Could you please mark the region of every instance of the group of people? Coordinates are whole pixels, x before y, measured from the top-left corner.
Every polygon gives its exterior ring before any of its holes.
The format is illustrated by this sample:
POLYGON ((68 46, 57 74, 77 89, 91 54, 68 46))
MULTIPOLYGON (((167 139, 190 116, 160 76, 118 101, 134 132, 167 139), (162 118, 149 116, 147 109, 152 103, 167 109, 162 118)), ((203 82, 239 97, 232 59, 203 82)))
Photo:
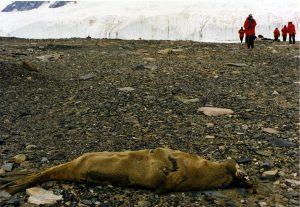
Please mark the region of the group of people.
MULTIPOLYGON (((254 48, 254 40, 256 39, 255 32, 255 28, 257 24, 255 20, 251 14, 249 14, 244 23, 244 29, 242 26, 241 29, 239 31, 239 35, 241 43, 242 43, 245 35, 246 34, 245 42, 247 43, 247 47, 250 48, 254 48)), ((287 35, 288 33, 289 35, 289 43, 292 44, 292 43, 295 44, 295 38, 296 32, 295 25, 291 22, 289 22, 287 27, 285 24, 284 26, 281 30, 283 41, 286 41, 287 35)), ((277 28, 276 28, 273 33, 274 33, 274 41, 279 41, 280 33, 279 29, 277 28)))
MULTIPOLYGON (((291 43, 295 44, 295 37, 296 33, 295 26, 292 22, 288 22, 288 26, 284 25, 284 26, 281 30, 283 41, 285 42, 287 38, 287 34, 289 34, 289 41, 290 45, 291 43)), ((280 33, 279 29, 277 28, 276 27, 273 33, 274 35, 274 41, 279 41, 280 33)))

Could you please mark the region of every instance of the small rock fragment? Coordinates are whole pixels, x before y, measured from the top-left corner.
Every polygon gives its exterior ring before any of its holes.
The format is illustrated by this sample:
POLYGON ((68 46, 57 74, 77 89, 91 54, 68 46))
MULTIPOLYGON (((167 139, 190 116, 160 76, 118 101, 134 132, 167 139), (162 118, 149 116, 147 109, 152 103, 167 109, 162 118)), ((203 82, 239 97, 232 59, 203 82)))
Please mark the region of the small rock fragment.
POLYGON ((12 170, 14 166, 14 164, 12 163, 6 163, 0 167, 2 168, 2 169, 9 172, 12 171, 12 170))
POLYGON ((208 128, 213 128, 214 126, 214 124, 212 123, 207 123, 206 126, 208 128))
POLYGON ((285 181, 288 185, 293 186, 300 186, 300 181, 298 180, 289 179, 285 179, 285 181))
POLYGON ((278 134, 281 133, 277 130, 273 128, 263 128, 262 131, 272 134, 278 134))
POLYGON ((227 63, 226 65, 230 66, 241 67, 246 67, 249 65, 242 63, 227 63))
POLYGON ((263 171, 262 178, 267 179, 273 181, 275 181, 278 175, 278 171, 276 168, 275 170, 265 171, 264 172, 263 171))
POLYGON ((2 201, 10 199, 11 196, 12 195, 7 192, 2 190, 0 192, 0 204, 1 202, 2 201))
POLYGON ((59 200, 63 200, 62 195, 54 195, 52 191, 48 191, 42 188, 37 187, 33 187, 33 188, 26 189, 26 193, 31 197, 28 198, 28 202, 34 204, 38 205, 42 205, 49 204, 49 205, 54 204, 59 200))
POLYGON ((15 163, 19 164, 25 161, 27 157, 26 156, 25 154, 19 154, 15 156, 14 155, 13 159, 15 163))
POLYGON ((121 88, 118 88, 118 90, 122 91, 129 92, 134 90, 134 88, 130 87, 125 87, 121 88))
POLYGON ((198 109, 198 112, 203 112, 205 115, 210 116, 215 116, 224 115, 233 114, 234 112, 233 110, 224 108, 210 107, 202 107, 198 109))
POLYGON ((271 94, 274 95, 279 95, 279 94, 276 90, 271 94))
POLYGON ((88 80, 94 78, 96 75, 92 73, 91 73, 84 75, 80 76, 80 78, 78 79, 83 80, 88 80))
POLYGON ((146 68, 145 67, 144 64, 138 64, 134 66, 134 69, 138 70, 142 70, 146 68))

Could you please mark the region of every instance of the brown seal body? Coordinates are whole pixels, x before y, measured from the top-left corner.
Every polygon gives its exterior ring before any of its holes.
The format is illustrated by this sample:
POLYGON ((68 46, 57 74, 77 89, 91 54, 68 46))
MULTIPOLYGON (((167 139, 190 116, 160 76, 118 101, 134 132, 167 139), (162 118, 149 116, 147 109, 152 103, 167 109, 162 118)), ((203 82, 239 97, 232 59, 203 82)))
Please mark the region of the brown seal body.
POLYGON ((159 193, 164 193, 170 191, 183 191, 224 188, 227 187, 235 181, 244 182, 245 180, 238 168, 238 166, 233 160, 213 161, 209 161, 199 156, 186 153, 180 151, 163 148, 159 148, 151 150, 128 151, 120 152, 103 152, 87 153, 72 161, 39 172, 24 176, 20 178, 4 179, 0 180, 0 188, 12 194, 29 187, 41 183, 52 180, 63 180, 104 184, 110 183, 126 187, 142 187, 154 190, 159 193))

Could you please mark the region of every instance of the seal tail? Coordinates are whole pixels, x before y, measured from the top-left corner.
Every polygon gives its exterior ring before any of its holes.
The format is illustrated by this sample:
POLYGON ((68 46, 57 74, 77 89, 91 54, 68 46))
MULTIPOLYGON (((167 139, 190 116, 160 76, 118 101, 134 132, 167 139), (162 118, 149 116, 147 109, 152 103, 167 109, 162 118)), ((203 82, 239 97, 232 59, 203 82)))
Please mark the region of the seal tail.
POLYGON ((21 174, 15 173, 17 174, 8 174, 3 176, 5 177, 0 178, 0 190, 3 190, 11 194, 13 194, 32 186, 48 181, 55 180, 74 180, 76 179, 72 176, 73 174, 72 172, 73 168, 71 162, 70 162, 63 164, 46 169, 36 173, 21 174))

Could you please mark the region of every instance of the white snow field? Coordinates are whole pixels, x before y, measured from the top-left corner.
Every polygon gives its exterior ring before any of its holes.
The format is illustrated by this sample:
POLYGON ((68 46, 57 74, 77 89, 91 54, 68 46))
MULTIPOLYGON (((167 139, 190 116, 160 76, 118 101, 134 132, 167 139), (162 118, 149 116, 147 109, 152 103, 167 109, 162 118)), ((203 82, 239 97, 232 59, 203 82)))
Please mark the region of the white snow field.
MULTIPOLYGON (((294 23, 298 32, 295 39, 299 41, 300 4, 299 0, 196 0, 173 1, 167 0, 108 0, 106 1, 78 1, 75 3, 71 3, 59 8, 47 8, 52 2, 46 3, 38 9, 26 11, 0 12, 0 36, 18 37, 25 38, 58 38, 87 37, 88 35, 94 38, 144 39, 167 40, 190 40, 206 42, 238 42, 238 31, 242 25, 250 12, 257 21, 256 34, 260 34, 266 37, 273 38, 273 31, 276 26, 280 28, 290 20, 294 23)), ((0 0, 0 9, 2 9, 12 1, 0 0)))

